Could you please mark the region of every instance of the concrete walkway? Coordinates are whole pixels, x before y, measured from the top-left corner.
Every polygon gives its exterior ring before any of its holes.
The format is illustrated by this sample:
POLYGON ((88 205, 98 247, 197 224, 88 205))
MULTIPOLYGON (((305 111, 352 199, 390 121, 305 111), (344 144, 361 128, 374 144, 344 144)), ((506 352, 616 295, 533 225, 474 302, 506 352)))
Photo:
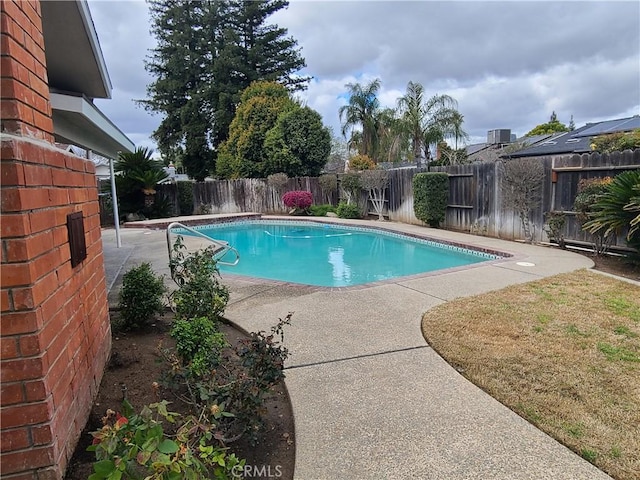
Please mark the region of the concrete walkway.
MULTIPOLYGON (((470 268, 352 289, 323 289, 274 283, 224 274, 223 279, 232 293, 225 317, 247 330, 266 330, 288 312, 294 312, 292 326, 285 331, 285 344, 292 354, 287 364, 287 385, 294 410, 296 443, 296 480, 435 479, 601 479, 609 477, 525 421, 462 377, 427 345, 419 329, 423 312, 452 298, 470 296, 560 273, 593 266, 589 259, 571 252, 401 224, 385 222, 383 227, 506 252, 514 255, 510 259, 484 263, 470 268), (535 266, 521 266, 521 261, 535 266)), ((146 260, 158 271, 168 274, 165 232, 126 228, 122 233, 123 246, 132 250, 125 256, 128 267, 146 260)), ((115 254, 114 231, 104 230, 103 237, 106 265, 115 254)), ((363 221, 354 223, 373 226, 377 223, 363 221)))

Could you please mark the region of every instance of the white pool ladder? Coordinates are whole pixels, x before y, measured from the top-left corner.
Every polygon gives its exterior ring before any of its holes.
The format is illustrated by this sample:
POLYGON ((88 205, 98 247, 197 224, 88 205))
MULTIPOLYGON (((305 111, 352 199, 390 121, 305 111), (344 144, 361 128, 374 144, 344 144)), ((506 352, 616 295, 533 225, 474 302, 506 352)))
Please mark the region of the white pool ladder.
POLYGON ((213 254, 215 261, 220 265, 234 266, 238 264, 240 257, 238 251, 227 242, 225 241, 214 239, 190 227, 178 222, 173 222, 167 226, 166 234, 169 257, 170 262, 173 258, 172 257, 171 230, 177 228, 185 230, 208 241, 215 246, 213 254), (224 258, 229 252, 233 253, 235 257, 232 261, 224 260, 224 258))

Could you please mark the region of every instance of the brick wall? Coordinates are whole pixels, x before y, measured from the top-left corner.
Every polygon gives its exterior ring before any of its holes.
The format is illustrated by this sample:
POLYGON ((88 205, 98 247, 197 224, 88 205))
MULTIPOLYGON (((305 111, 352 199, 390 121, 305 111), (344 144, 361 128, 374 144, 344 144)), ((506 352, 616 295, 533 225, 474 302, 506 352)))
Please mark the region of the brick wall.
POLYGON ((90 410, 110 349, 111 340, 101 241, 98 199, 93 163, 52 146, 52 128, 38 1, 3 1, 1 26, 2 38, 2 84, 1 183, 1 229, 0 410, 0 474, 3 479, 61 479, 90 410), (83 212, 87 258, 72 269, 66 221, 68 213, 83 212))

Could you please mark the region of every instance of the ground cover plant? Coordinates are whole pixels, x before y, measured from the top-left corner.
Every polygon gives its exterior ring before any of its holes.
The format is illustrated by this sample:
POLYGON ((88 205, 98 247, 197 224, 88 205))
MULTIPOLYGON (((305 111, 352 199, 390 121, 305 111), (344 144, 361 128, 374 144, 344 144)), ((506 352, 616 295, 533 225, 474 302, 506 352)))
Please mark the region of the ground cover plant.
POLYGON ((423 318, 423 332, 429 344, 463 375, 504 404, 615 478, 628 480, 640 478, 640 299, 637 286, 583 270, 448 303, 427 312, 423 318))

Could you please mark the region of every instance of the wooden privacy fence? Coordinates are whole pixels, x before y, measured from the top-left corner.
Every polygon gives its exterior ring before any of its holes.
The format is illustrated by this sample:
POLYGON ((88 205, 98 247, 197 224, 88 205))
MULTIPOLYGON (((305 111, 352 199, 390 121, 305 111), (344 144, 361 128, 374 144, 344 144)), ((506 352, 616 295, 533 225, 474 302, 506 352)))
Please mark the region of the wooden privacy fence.
MULTIPOLYGON (((482 163, 430 168, 435 172, 446 172, 449 176, 449 201, 443 228, 507 239, 524 239, 520 218, 503 204, 502 187, 503 161, 491 163, 482 163)), ((545 213, 552 211, 564 212, 567 216, 564 234, 567 241, 591 243, 591 236, 581 230, 572 210, 580 179, 614 176, 625 170, 640 169, 640 150, 606 154, 593 153, 584 155, 533 157, 525 160, 542 163, 544 175, 540 205, 530 213, 534 241, 547 241, 544 231, 545 213)), ((282 193, 293 190, 305 190, 313 192, 314 204, 338 204, 339 192, 323 192, 318 178, 310 177, 290 178, 287 184, 278 190, 263 179, 224 180, 194 183, 194 213, 230 213, 253 212, 269 214, 286 214, 287 210, 281 201, 282 193)), ((426 171, 424 167, 389 170, 389 180, 386 215, 392 221, 414 224, 423 224, 413 214, 413 194, 412 181, 415 174, 426 171)), ((172 203, 174 212, 179 212, 176 184, 159 185, 158 195, 172 203)), ((624 246, 624 238, 618 238, 616 243, 624 246)), ((361 201, 366 205, 366 200, 363 194, 361 201)))

